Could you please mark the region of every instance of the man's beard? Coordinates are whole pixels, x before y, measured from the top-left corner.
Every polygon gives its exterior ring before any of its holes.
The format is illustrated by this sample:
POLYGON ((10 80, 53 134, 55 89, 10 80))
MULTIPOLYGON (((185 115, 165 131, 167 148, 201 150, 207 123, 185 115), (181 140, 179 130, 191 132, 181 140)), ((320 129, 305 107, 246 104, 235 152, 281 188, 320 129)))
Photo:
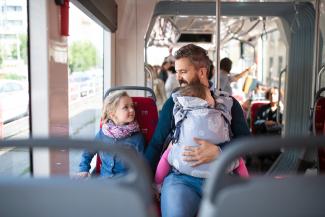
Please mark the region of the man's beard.
POLYGON ((179 85, 181 86, 185 86, 189 84, 196 85, 194 84, 199 84, 201 83, 198 75, 195 75, 192 80, 188 82, 189 81, 183 80, 179 80, 179 85))

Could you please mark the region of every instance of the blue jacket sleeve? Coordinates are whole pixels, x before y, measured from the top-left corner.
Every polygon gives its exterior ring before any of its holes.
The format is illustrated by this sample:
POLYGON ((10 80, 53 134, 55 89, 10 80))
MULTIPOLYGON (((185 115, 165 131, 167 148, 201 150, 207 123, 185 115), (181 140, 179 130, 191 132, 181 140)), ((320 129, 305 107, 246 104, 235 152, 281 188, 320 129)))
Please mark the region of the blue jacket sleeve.
POLYGON ((79 165, 79 171, 82 172, 89 172, 89 171, 91 167, 90 168, 90 163, 93 157, 96 153, 97 152, 90 152, 85 150, 82 155, 82 157, 81 161, 79 165))
POLYGON ((171 96, 165 103, 160 113, 159 120, 153 136, 147 147, 145 151, 145 158, 149 161, 152 171, 155 172, 157 165, 158 164, 165 140, 172 129, 173 113, 174 102, 171 96))
POLYGON ((139 133, 137 144, 135 146, 136 151, 142 154, 144 153, 145 141, 144 137, 142 133, 139 133))
MULTIPOLYGON (((81 161, 79 165, 79 172, 89 172, 90 168, 91 168, 90 164, 92 159, 97 152, 89 152, 88 150, 84 150, 81 157, 81 161)), ((100 133, 99 131, 96 135, 95 139, 98 140, 100 140, 100 133)))

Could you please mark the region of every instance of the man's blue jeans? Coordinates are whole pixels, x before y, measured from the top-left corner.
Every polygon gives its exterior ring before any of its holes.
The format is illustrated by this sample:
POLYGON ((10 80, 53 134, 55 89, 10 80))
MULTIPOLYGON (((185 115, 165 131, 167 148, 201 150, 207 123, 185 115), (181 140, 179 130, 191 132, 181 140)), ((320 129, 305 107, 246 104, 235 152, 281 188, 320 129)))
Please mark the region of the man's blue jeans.
POLYGON ((197 214, 201 199, 202 195, 202 188, 205 179, 201 178, 198 178, 182 174, 176 171, 172 171, 164 180, 161 192, 161 208, 163 217, 193 217, 197 214))

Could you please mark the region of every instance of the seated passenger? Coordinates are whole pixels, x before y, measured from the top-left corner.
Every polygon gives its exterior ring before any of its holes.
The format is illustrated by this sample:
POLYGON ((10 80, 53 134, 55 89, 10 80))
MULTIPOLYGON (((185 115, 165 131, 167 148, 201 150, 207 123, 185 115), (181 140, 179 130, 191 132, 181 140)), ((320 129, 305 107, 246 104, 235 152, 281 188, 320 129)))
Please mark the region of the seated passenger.
POLYGON ((271 88, 265 93, 265 98, 270 101, 270 103, 263 106, 257 111, 256 122, 255 120, 254 126, 256 129, 257 134, 273 134, 277 135, 281 134, 282 125, 281 127, 282 119, 282 113, 280 112, 279 120, 279 124, 276 119, 277 113, 277 107, 279 92, 277 88, 271 88))
MULTIPOLYGON (((128 146, 134 149, 140 153, 143 153, 145 142, 144 136, 140 132, 139 126, 135 119, 135 112, 132 100, 125 91, 118 91, 111 94, 105 98, 102 113, 102 127, 96 135, 96 139, 100 140, 108 144, 119 144, 128 146)), ((118 157, 108 153, 98 152, 102 161, 100 176, 107 177, 111 177, 125 173, 127 168, 118 157)), ((90 163, 96 152, 92 152, 84 151, 82 155, 81 164, 80 162, 78 176, 83 177, 89 177, 90 163)))
MULTIPOLYGON (((232 100, 225 91, 222 95, 216 96, 213 98, 208 88, 202 84, 198 84, 190 85, 180 88, 180 90, 172 95, 175 105, 173 110, 173 114, 175 118, 175 124, 176 128, 173 138, 173 145, 166 150, 158 165, 155 178, 156 184, 161 184, 164 178, 169 172, 170 168, 169 164, 181 173, 196 177, 205 178, 209 177, 209 167, 212 162, 202 164, 196 167, 192 167, 189 163, 183 160, 182 151, 185 145, 196 147, 198 146, 193 138, 201 138, 209 141, 215 144, 221 144, 230 140, 230 132, 231 112, 232 100), (168 154, 168 163, 166 158, 168 154)), ((229 167, 229 172, 239 165, 239 160, 229 167)))
POLYGON ((170 97, 173 91, 178 87, 179 87, 179 84, 176 79, 176 74, 175 67, 173 66, 168 69, 168 77, 165 84, 166 96, 169 97, 170 97))
MULTIPOLYGON (((199 178, 180 173, 176 170, 172 170, 164 180, 161 193, 161 208, 163 217, 182 217, 191 217, 196 216, 202 196, 202 188, 206 178, 199 178)), ((207 87, 211 87, 209 81, 212 77, 213 73, 212 66, 206 50, 193 44, 182 46, 176 53, 175 58, 176 77, 181 87, 191 84, 196 84, 200 83, 207 87)), ((155 132, 146 150, 145 156, 146 156, 154 173, 156 169, 159 159, 164 147, 165 140, 172 131, 174 127, 173 114, 174 102, 171 96, 163 106, 155 132)), ((201 139, 196 139, 197 146, 185 146, 183 153, 184 161, 189 162, 194 167, 210 162, 218 158, 220 151, 220 144, 215 144, 207 140, 201 139)), ((240 104, 235 99, 231 97, 233 101, 231 108, 231 130, 233 135, 232 139, 250 135, 249 129, 244 118, 240 104)), ((210 96, 215 97, 212 91, 210 96)))
POLYGON ((171 65, 171 63, 165 60, 162 64, 161 66, 161 70, 158 74, 158 78, 160 79, 165 83, 168 77, 168 75, 167 71, 171 65))

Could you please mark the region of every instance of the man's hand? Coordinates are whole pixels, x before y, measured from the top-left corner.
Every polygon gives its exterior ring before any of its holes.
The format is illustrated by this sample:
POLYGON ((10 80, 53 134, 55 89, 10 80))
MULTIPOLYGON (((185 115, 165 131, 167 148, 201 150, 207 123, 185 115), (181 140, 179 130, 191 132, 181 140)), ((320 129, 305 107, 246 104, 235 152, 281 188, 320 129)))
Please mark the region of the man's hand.
POLYGON ((212 161, 218 157, 220 153, 220 149, 217 145, 210 143, 205 140, 200 139, 196 138, 193 138, 195 141, 199 146, 198 147, 186 146, 185 146, 183 154, 184 158, 184 160, 192 164, 190 165, 194 167, 205 163, 208 163, 212 161))

